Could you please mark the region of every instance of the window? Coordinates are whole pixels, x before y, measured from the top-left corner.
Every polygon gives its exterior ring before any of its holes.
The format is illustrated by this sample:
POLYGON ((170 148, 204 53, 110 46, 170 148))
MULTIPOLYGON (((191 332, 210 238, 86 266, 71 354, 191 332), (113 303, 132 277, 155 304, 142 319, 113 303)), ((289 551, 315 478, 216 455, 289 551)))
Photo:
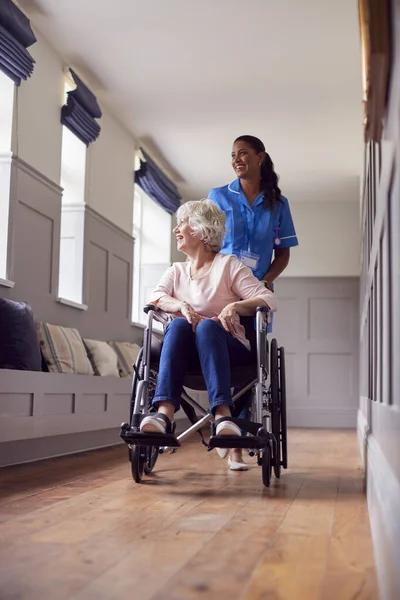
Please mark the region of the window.
POLYGON ((135 239, 134 250, 134 261, 133 289, 132 322, 146 324, 146 316, 142 309, 148 301, 151 291, 157 284, 161 276, 171 263, 171 242, 172 220, 171 216, 148 196, 139 186, 134 185, 133 235, 135 239))
POLYGON ((11 150, 15 86, 12 80, 0 70, 0 280, 7 280, 8 276, 8 244, 9 222, 10 200, 11 162, 12 154, 11 150))
MULTIPOLYGON (((61 185, 63 189, 60 244, 59 283, 58 295, 62 299, 81 305, 83 304, 83 276, 85 199, 86 164, 87 146, 71 132, 67 127, 63 126, 62 139, 61 174, 61 185)), ((72 87, 69 81, 65 84, 65 96, 72 87)))

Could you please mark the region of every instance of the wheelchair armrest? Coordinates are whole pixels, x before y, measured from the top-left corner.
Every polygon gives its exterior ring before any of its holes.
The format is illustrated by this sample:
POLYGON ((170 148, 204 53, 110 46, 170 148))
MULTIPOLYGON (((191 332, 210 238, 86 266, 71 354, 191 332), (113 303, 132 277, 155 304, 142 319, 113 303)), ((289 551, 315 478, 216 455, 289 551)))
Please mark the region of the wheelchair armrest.
POLYGON ((143 309, 146 314, 147 314, 151 311, 155 311, 154 312, 153 316, 154 320, 158 322, 164 326, 168 325, 168 324, 171 319, 166 317, 166 313, 161 310, 157 305, 149 303, 150 304, 145 305, 144 309, 143 309))
POLYGON ((143 309, 147 315, 150 310, 159 311, 160 313, 160 309, 157 305, 149 303, 150 304, 145 305, 143 309))

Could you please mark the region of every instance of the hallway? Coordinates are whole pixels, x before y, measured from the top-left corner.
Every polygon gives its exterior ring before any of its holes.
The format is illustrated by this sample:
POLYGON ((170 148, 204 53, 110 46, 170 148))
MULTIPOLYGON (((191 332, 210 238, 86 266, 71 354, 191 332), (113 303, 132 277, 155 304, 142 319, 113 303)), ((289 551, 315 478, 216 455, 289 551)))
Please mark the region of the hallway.
POLYGON ((355 431, 291 430, 289 434, 289 471, 284 471, 281 481, 274 479, 269 490, 262 487, 260 470, 250 458, 253 468, 245 473, 228 472, 225 463, 214 453, 208 455, 196 438, 173 455, 160 456, 153 476, 146 478, 146 484, 137 487, 132 481, 125 447, 117 447, 84 454, 3 469, 0 473, 0 595, 1 599, 104 600, 128 598, 133 600, 252 599, 329 600, 374 600, 378 598, 367 510, 363 489, 363 477, 355 431))

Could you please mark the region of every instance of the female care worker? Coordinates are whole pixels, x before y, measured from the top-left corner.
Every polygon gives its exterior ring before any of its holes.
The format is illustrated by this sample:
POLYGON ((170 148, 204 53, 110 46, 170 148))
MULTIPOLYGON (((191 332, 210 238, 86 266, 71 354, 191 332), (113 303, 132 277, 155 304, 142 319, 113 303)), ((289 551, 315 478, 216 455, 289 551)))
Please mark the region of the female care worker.
MULTIPOLYGON (((265 287, 273 288, 273 283, 288 265, 290 258, 290 248, 299 244, 297 238, 287 198, 282 195, 278 183, 278 177, 274 170, 274 166, 261 140, 253 136, 245 135, 235 139, 232 151, 232 165, 237 177, 231 184, 211 190, 208 195, 226 215, 226 231, 221 253, 235 254, 243 263, 251 268, 255 276, 264 282, 265 287)), ((233 449, 231 453, 230 468, 234 470, 244 470, 249 467, 243 462, 242 449, 233 449)), ((238 417, 246 418, 249 410, 245 408, 238 417)), ((219 454, 224 458, 228 453, 220 450, 219 454)), ((272 332, 272 320, 269 324, 268 331, 272 332)), ((249 404, 251 393, 247 399, 249 404)))

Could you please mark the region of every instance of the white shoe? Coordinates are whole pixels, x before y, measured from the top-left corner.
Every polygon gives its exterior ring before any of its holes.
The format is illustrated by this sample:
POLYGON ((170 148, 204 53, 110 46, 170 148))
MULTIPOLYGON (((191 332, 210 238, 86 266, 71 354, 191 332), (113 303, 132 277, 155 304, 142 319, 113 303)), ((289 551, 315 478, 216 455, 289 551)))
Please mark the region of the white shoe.
POLYGON ((249 469, 249 467, 246 463, 240 462, 232 461, 230 457, 228 459, 228 466, 230 470, 235 471, 245 471, 249 469))

